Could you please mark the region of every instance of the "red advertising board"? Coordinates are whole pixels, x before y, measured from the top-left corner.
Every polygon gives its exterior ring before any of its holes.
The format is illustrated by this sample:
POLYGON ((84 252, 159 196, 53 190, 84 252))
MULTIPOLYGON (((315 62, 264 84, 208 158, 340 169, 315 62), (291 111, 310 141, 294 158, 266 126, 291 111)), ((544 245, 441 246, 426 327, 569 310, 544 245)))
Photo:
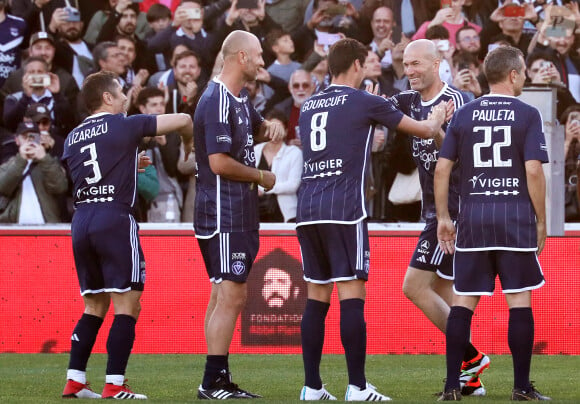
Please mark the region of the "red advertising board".
MULTIPOLYGON (((39 232, 0 231, 0 352, 34 353, 39 352, 67 352, 70 347, 70 335, 83 309, 82 299, 79 293, 68 231, 46 232, 39 232)), ((133 353, 205 353, 203 326, 206 304, 210 288, 197 244, 191 232, 161 230, 142 232, 141 239, 147 262, 146 288, 142 298, 142 311, 137 327, 137 335, 133 353)), ((299 353, 299 327, 305 296, 305 286, 300 275, 300 255, 296 235, 265 232, 261 236, 260 252, 249 280, 249 300, 247 309, 238 323, 231 349, 231 353, 299 353), (282 269, 290 274, 285 281, 283 271, 270 271, 271 267, 282 269)), ((417 233, 390 234, 371 232, 371 267, 367 291, 366 318, 368 330, 368 353, 373 354, 444 354, 444 336, 402 295, 401 286, 406 268, 417 239, 417 233)), ((567 237, 549 238, 540 259, 547 282, 545 286, 534 293, 533 302, 536 323, 535 352, 547 354, 580 354, 580 320, 577 311, 580 306, 580 278, 578 274, 580 263, 580 236, 574 235, 567 237)), ((508 353, 507 336, 508 309, 498 284, 494 297, 482 299, 473 321, 473 339, 477 347, 490 354, 508 353)), ((328 314, 324 353, 341 353, 338 303, 335 299, 328 314)), ((105 352, 106 332, 101 332, 95 348, 95 352, 105 352)), ((109 314, 102 330, 108 329, 113 317, 109 314)))

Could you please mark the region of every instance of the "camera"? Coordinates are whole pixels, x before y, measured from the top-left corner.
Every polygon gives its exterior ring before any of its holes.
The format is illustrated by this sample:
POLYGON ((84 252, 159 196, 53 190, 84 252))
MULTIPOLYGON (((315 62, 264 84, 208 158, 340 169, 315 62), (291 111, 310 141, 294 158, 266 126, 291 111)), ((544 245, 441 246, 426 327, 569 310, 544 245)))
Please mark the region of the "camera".
POLYGON ((30 77, 31 82, 30 86, 33 87, 39 88, 43 87, 45 88, 50 86, 51 82, 50 76, 47 74, 31 74, 30 77))
POLYGON ((506 17, 524 17, 525 15, 525 9, 523 6, 516 4, 508 4, 504 6, 503 11, 503 15, 506 17))
POLYGON ((458 71, 459 72, 464 70, 468 70, 470 66, 469 65, 469 64, 464 62, 460 62, 457 67, 458 71))
POLYGON ((75 8, 71 7, 65 7, 65 10, 67 14, 66 21, 69 22, 77 22, 81 21, 80 14, 79 10, 75 8))
POLYGON ((237 4, 237 8, 240 9, 257 9, 258 7, 258 0, 238 0, 237 4))
POLYGON ((187 15, 187 19, 201 19, 201 9, 197 8, 192 8, 188 9, 185 9, 186 15, 187 15))
POLYGON ((542 63, 541 61, 540 67, 543 69, 547 69, 551 68, 552 64, 551 62, 547 61, 543 61, 542 63))
POLYGON ((29 132, 27 135, 27 140, 33 143, 40 144, 40 134, 38 133, 29 132))
POLYGON ((346 12, 346 6, 343 4, 333 4, 329 6, 324 10, 325 14, 332 17, 339 15, 344 15, 346 12))

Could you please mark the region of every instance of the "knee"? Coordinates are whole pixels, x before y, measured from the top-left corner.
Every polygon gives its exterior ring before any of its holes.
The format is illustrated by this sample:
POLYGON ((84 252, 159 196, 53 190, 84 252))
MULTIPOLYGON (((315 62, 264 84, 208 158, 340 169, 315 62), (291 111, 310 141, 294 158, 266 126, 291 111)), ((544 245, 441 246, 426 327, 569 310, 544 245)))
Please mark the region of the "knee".
POLYGON ((405 278, 402 288, 404 294, 406 298, 412 301, 416 301, 419 297, 421 293, 421 288, 414 282, 411 279, 405 278))
POLYGON ((222 307, 226 307, 239 312, 243 309, 246 303, 247 299, 247 292, 245 288, 240 288, 228 293, 220 294, 218 297, 218 305, 222 307))

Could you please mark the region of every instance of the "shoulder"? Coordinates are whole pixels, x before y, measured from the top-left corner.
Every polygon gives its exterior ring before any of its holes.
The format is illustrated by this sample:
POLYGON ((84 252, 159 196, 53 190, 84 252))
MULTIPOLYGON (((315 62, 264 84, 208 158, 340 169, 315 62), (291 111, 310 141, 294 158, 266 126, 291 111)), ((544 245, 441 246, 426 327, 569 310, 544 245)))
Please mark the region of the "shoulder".
POLYGON ((6 15, 7 21, 11 22, 11 25, 20 26, 25 27, 26 25, 25 19, 9 14, 6 15))

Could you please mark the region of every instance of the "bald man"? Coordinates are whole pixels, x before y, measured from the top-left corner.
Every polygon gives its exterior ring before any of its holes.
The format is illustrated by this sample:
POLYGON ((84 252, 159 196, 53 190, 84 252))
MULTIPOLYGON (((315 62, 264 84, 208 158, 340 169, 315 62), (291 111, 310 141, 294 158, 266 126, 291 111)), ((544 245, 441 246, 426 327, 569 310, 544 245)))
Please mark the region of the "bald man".
POLYGON ((245 305, 247 292, 246 281, 259 248, 258 191, 258 185, 267 191, 275 185, 274 173, 255 168, 254 142, 272 139, 283 139, 283 127, 279 124, 264 120, 251 104, 245 83, 256 80, 259 69, 263 69, 264 64, 260 42, 254 35, 244 31, 233 31, 225 40, 221 50, 224 61, 221 73, 209 83, 198 104, 194 117, 195 146, 198 171, 194 217, 195 233, 212 287, 204 324, 208 352, 203 380, 198 390, 198 398, 203 399, 255 398, 260 396, 241 389, 231 381, 228 360, 228 352, 237 319, 245 305))
MULTIPOLYGON (((434 173, 439 153, 438 145, 442 139, 427 139, 416 136, 409 137, 413 158, 418 168, 422 192, 422 216, 426 223, 411 259, 403 284, 403 292, 427 317, 435 326, 445 333, 447 320, 453 296, 453 256, 444 254, 439 247, 437 239, 437 224, 434 197, 434 173)), ((439 74, 439 65, 440 61, 436 47, 432 41, 421 39, 410 43, 404 51, 403 65, 412 90, 399 93, 391 98, 401 111, 417 120, 427 119, 432 107, 443 101, 452 101, 456 110, 469 100, 464 94, 441 80, 439 74)), ((486 391, 479 377, 482 371, 489 366, 489 357, 479 351, 470 344, 464 355, 461 379, 462 395, 485 395, 486 391)), ((457 216, 459 199, 458 170, 454 169, 450 185, 449 205, 453 221, 457 216)), ((446 130, 447 123, 441 129, 446 130)))

